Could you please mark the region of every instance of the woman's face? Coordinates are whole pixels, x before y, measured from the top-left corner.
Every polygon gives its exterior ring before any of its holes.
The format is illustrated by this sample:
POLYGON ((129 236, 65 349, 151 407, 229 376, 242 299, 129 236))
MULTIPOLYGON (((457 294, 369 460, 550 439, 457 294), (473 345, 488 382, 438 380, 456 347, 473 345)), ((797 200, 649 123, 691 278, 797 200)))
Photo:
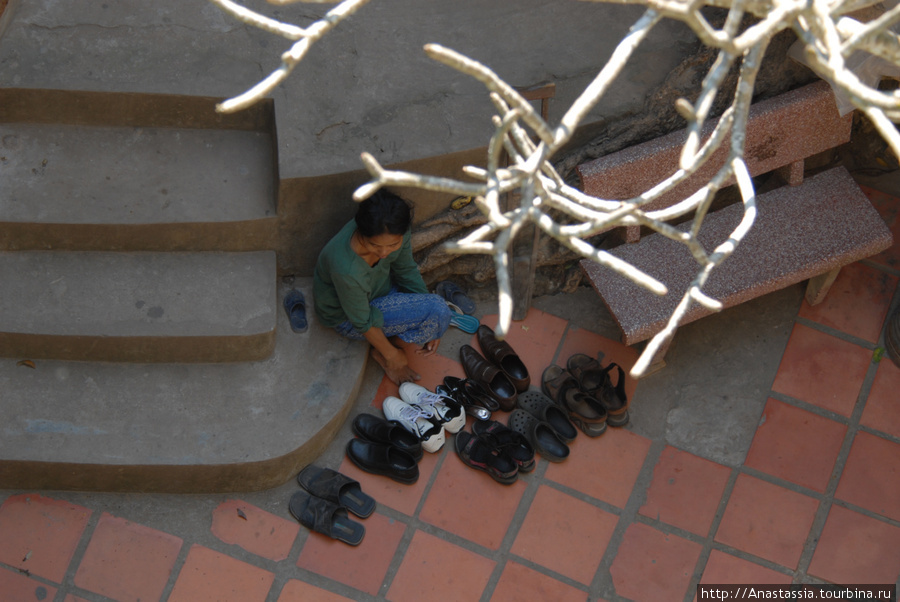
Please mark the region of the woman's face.
POLYGON ((370 237, 359 237, 367 251, 378 256, 379 259, 383 259, 393 252, 397 250, 401 247, 403 239, 403 235, 397 235, 388 233, 384 233, 370 237))

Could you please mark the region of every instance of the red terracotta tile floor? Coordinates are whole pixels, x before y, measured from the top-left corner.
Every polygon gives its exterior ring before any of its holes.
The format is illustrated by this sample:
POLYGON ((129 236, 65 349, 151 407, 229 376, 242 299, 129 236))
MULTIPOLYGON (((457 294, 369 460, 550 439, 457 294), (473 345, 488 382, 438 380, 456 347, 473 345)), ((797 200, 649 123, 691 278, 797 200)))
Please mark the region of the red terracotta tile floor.
MULTIPOLYGON (((736 466, 670 444, 663 428, 643 432, 632 423, 592 439, 580 434, 570 446, 572 455, 561 464, 539 460, 535 470, 507 486, 465 466, 455 455, 452 435, 442 450, 421 460, 419 482, 407 486, 357 469, 342 453, 350 432, 347 424, 319 462, 356 479, 379 503, 373 516, 359 520, 367 531, 361 546, 351 547, 301 527, 287 512, 287 500, 299 486, 293 481, 271 491, 226 495, 155 496, 0 490, 0 602, 42 600, 61 602, 128 600, 279 602, 358 600, 581 600, 694 601, 698 584, 733 583, 784 584, 807 582, 898 584, 900 566, 900 370, 881 351, 884 319, 900 304, 900 242, 891 251, 845 268, 823 304, 799 305, 780 345, 767 386, 755 393, 760 411, 747 427, 753 435, 736 466)), ((564 363, 573 353, 587 353, 630 369, 638 352, 551 311, 532 308, 524 321, 514 323, 507 339, 529 368, 535 388, 546 365, 564 363)), ((426 387, 433 389, 447 374, 464 375, 457 355, 460 344, 476 345, 475 337, 458 332, 445 338, 437 355, 414 361, 426 387)), ((398 394, 396 385, 374 376, 355 410, 379 414, 384 397, 398 394)), ((896 232, 900 199, 866 188, 867 193, 896 232)), ((625 380, 633 417, 642 412, 642 382, 625 380)), ((496 305, 483 303, 482 321, 494 326, 496 305)), ((678 388, 678 374, 667 376, 678 388)))

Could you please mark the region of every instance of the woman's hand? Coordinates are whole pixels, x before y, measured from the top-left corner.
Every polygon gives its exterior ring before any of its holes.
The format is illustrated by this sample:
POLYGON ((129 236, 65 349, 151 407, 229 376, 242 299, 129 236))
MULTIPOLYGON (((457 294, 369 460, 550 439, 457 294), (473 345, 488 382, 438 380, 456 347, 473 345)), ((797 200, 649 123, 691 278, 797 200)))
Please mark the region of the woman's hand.
POLYGON ((418 354, 426 356, 434 354, 437 350, 440 343, 440 338, 438 338, 428 342, 421 348, 417 352, 418 354))

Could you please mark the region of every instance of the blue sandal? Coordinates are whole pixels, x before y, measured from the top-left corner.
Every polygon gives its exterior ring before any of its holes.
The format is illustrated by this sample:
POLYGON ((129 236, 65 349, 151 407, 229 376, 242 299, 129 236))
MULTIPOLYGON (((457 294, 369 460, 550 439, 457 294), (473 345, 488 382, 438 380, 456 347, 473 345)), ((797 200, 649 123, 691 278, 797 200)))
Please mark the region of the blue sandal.
POLYGON ((285 297, 283 303, 286 312, 289 318, 290 325, 293 332, 298 333, 306 332, 308 328, 308 321, 306 315, 306 305, 304 296, 300 290, 292 289, 285 297))
POLYGON ((450 324, 462 330, 467 333, 472 334, 476 333, 481 324, 479 319, 478 319, 473 316, 460 313, 454 305, 448 302, 448 306, 450 306, 451 314, 450 324))
POLYGON ((436 285, 435 292, 449 302, 459 307, 464 314, 471 315, 476 311, 476 304, 466 294, 461 288, 451 281, 441 281, 436 285))

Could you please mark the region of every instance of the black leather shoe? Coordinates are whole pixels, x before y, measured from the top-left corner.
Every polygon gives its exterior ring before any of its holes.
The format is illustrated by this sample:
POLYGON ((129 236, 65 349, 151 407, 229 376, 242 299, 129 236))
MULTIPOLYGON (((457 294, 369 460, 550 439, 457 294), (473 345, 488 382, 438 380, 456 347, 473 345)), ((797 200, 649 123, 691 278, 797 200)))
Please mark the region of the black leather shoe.
POLYGON ((353 433, 363 439, 369 441, 393 446, 408 453, 417 461, 421 460, 424 453, 419 439, 396 422, 392 422, 378 416, 367 413, 360 413, 354 419, 352 426, 353 433))
POLYGON ((348 442, 346 450, 347 456, 358 468, 369 473, 387 476, 401 483, 412 484, 418 480, 419 472, 416 460, 408 453, 388 444, 376 443, 358 438, 354 438, 348 442))

